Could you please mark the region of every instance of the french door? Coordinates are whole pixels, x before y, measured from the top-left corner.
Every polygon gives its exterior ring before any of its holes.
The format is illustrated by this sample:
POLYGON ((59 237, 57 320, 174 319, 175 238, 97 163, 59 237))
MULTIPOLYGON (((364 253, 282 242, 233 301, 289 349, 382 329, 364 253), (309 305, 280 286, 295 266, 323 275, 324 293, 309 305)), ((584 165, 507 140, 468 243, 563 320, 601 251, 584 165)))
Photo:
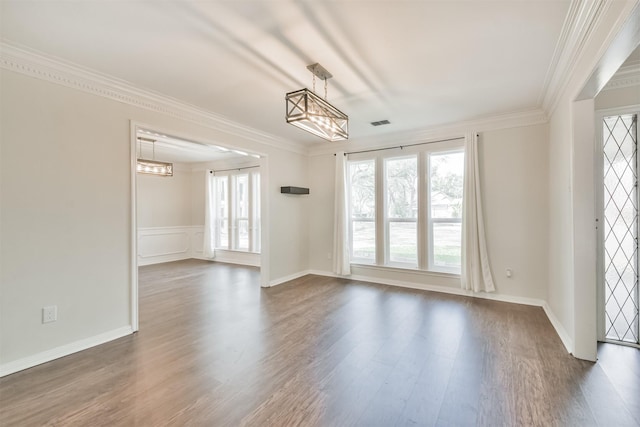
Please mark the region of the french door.
POLYGON ((639 214, 637 124, 637 113, 621 114, 602 117, 600 161, 601 182, 598 186, 600 211, 598 228, 599 234, 599 340, 638 346, 640 325, 639 306, 639 256, 638 248, 639 226, 639 214))

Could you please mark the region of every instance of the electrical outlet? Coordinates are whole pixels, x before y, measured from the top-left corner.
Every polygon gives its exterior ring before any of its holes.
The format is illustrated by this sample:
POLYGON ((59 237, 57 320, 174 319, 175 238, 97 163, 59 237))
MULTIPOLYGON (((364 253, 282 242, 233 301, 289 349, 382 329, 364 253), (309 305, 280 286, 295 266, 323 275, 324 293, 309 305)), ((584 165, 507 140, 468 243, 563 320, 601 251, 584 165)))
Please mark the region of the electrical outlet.
POLYGON ((49 306, 43 307, 42 312, 42 323, 46 323, 53 322, 57 320, 57 306, 53 305, 54 306, 49 306))
POLYGON ((511 278, 513 275, 513 270, 511 268, 507 268, 505 272, 507 278, 511 278))

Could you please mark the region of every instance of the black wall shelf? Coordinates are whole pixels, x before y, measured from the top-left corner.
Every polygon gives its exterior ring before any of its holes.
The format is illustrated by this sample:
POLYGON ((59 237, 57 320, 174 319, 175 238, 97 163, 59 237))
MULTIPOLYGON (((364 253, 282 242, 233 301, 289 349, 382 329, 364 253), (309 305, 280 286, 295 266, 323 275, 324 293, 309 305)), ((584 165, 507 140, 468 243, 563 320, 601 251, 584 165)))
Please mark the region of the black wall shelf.
POLYGON ((284 186, 282 187, 281 188, 281 193, 284 194, 304 195, 309 194, 309 188, 296 187, 292 186, 284 186))

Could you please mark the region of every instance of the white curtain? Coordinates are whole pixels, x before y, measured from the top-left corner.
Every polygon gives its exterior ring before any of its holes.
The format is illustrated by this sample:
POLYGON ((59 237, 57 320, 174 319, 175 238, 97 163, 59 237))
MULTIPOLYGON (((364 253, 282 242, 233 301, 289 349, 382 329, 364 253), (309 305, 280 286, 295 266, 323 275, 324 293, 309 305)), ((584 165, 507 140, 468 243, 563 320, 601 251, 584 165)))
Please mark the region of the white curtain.
POLYGON ((216 214, 217 213, 216 206, 215 177, 212 170, 205 170, 205 219, 204 230, 203 253, 204 257, 211 259, 215 258, 215 234, 217 221, 216 214))
POLYGON ((334 222, 334 238, 333 265, 334 273, 341 275, 350 275, 349 240, 348 206, 347 199, 347 160, 344 152, 338 152, 335 156, 336 161, 335 170, 335 185, 334 222))
POLYGON ((467 290, 491 292, 495 291, 487 250, 483 218, 482 202, 478 163, 478 136, 475 132, 467 135, 466 139, 463 196, 462 243, 462 263, 461 282, 462 288, 467 290))

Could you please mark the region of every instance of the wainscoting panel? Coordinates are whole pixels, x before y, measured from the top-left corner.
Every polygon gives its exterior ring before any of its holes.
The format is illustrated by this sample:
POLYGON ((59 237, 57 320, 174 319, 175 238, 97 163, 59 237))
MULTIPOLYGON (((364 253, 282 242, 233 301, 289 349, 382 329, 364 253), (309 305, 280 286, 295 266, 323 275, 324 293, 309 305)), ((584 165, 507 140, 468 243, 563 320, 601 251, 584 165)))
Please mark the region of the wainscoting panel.
POLYGON ((216 249, 215 253, 215 257, 214 261, 235 264, 246 265, 251 266, 260 267, 260 254, 238 251, 232 251, 216 249))
POLYGON ((202 225, 197 227, 193 227, 193 232, 191 235, 191 243, 193 250, 193 258, 204 259, 203 249, 204 241, 204 228, 202 225))
MULTIPOLYGON (((173 227, 160 227, 138 228, 138 265, 141 266, 193 258, 200 259, 206 259, 203 254, 204 226, 175 226, 173 227)), ((260 267, 260 254, 237 251, 217 250, 214 261, 221 262, 254 266, 260 267)))
MULTIPOLYGON (((202 236, 202 232, 203 226, 176 226, 172 227, 160 227, 138 228, 138 266, 147 265, 193 258, 195 253, 194 244, 194 235, 199 231, 202 236)), ((200 255, 202 255, 202 237, 200 243, 200 255)))

